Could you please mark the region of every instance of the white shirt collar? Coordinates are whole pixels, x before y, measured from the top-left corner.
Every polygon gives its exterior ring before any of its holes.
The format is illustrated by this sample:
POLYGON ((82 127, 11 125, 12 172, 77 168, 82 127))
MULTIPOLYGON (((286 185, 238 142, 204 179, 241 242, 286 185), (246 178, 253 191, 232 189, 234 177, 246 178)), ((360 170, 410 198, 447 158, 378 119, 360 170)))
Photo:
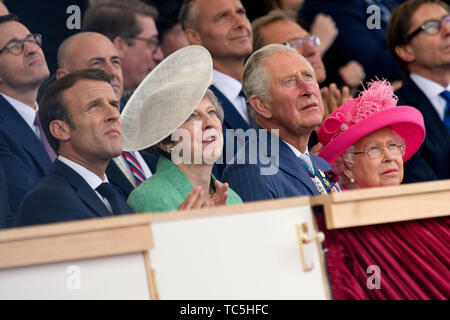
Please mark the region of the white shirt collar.
POLYGON ((435 82, 419 75, 414 73, 410 74, 411 79, 415 82, 418 87, 421 88, 424 93, 429 100, 430 100, 435 97, 440 95, 441 92, 445 90, 450 90, 450 83, 446 88, 435 82))
POLYGON ((216 70, 213 70, 214 82, 214 86, 216 86, 229 100, 233 100, 237 97, 238 97, 240 92, 242 89, 242 85, 240 82, 233 78, 227 75, 216 70))
POLYGON ((307 145, 305 153, 301 153, 299 150, 289 143, 287 141, 283 140, 283 142, 287 144, 294 153, 296 157, 299 157, 301 155, 308 155, 306 156, 310 157, 309 154, 309 150, 307 145))
POLYGON ((450 90, 450 83, 446 88, 437 83, 433 81, 423 77, 417 74, 411 73, 410 77, 412 80, 421 90, 433 106, 442 121, 444 119, 444 115, 447 102, 440 94, 443 90, 450 90))
POLYGON ((108 180, 106 174, 105 175, 103 180, 99 178, 96 174, 82 166, 60 155, 59 154, 58 159, 59 160, 69 166, 81 176, 82 176, 84 180, 88 183, 91 188, 95 190, 100 184, 104 182, 108 182, 108 180))
POLYGON ((214 82, 214 86, 230 101, 241 116, 248 124, 249 122, 248 112, 247 108, 246 99, 242 96, 239 95, 242 89, 242 84, 237 80, 227 75, 216 70, 213 70, 214 82))
POLYGON ((36 128, 34 124, 35 118, 38 111, 38 105, 36 101, 36 109, 34 109, 27 105, 17 100, 2 93, 0 93, 14 108, 21 116, 34 132, 36 132, 36 128))

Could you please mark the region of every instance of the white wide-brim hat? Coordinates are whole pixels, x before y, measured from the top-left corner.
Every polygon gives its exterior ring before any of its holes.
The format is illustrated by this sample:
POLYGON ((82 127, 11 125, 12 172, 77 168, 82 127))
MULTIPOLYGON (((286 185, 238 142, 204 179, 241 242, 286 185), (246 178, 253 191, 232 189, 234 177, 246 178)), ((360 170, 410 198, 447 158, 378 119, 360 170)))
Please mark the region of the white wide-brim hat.
POLYGON ((178 127, 184 123, 200 103, 206 91, 213 81, 213 63, 210 53, 203 46, 193 45, 181 49, 168 56, 150 72, 133 93, 123 110, 121 115, 123 130, 123 151, 133 151, 145 149, 159 142, 174 132, 178 127))

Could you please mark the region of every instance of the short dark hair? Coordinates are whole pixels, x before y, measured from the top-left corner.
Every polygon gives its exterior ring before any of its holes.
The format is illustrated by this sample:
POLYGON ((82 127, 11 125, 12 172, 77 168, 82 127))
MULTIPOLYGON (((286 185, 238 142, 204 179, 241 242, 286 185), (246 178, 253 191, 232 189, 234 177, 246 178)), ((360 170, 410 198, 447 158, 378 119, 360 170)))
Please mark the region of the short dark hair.
POLYGON ((90 80, 101 81, 109 83, 111 82, 111 77, 104 71, 100 69, 82 69, 70 73, 52 83, 46 88, 42 97, 39 103, 39 117, 45 134, 49 143, 55 151, 59 151, 59 140, 52 136, 49 129, 50 123, 54 120, 62 120, 68 123, 73 128, 71 116, 65 103, 62 97, 62 93, 66 90, 72 88, 79 80, 90 80))
POLYGON ((101 33, 107 37, 112 41, 117 37, 128 38, 133 38, 142 32, 142 27, 136 17, 137 14, 151 17, 156 21, 158 13, 155 8, 140 1, 136 0, 108 0, 106 1, 101 1, 90 7, 86 10, 83 20, 83 31, 89 31, 101 33))
POLYGON ((396 60, 399 66, 401 72, 404 77, 408 76, 409 72, 407 63, 400 58, 395 51, 396 47, 408 44, 408 34, 410 31, 412 20, 412 16, 421 5, 428 3, 436 4, 444 8, 449 13, 450 8, 447 4, 440 0, 409 0, 394 9, 387 27, 387 45, 389 50, 396 60))
POLYGON ((276 9, 269 12, 268 14, 263 16, 256 19, 252 22, 253 38, 253 50, 256 51, 264 46, 265 42, 263 37, 261 34, 261 29, 273 23, 281 21, 285 22, 289 22, 298 23, 294 19, 289 16, 286 12, 280 9, 276 9))
POLYGON ((16 21, 18 22, 19 20, 17 15, 13 14, 8 14, 6 15, 0 16, 0 24, 12 21, 16 21))

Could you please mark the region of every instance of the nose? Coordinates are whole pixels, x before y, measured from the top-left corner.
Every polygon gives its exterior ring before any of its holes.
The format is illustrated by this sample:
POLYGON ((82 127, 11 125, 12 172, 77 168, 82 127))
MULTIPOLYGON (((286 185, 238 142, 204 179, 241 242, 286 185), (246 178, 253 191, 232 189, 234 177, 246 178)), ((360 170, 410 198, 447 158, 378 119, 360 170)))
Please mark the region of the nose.
POLYGON ((446 23, 447 22, 443 21, 441 23, 441 32, 443 35, 444 36, 449 36, 450 34, 450 22, 446 23))
POLYGON ((164 55, 162 51, 161 47, 158 47, 158 48, 154 54, 153 55, 153 60, 157 63, 161 62, 164 58, 164 55))
POLYGON ((116 122, 120 120, 120 112, 119 108, 112 105, 108 103, 106 119, 106 122, 116 122))
POLYGON ((314 55, 317 54, 317 48, 307 41, 304 41, 303 44, 303 48, 299 50, 298 50, 300 54, 304 56, 305 57, 309 57, 314 55))

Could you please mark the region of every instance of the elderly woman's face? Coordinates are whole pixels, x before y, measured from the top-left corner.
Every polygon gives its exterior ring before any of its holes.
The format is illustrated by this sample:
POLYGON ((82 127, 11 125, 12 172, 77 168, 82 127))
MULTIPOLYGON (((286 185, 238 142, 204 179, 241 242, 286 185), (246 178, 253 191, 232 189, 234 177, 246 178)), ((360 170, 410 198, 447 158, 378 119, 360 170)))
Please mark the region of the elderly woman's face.
POLYGON ((175 147, 183 148, 183 150, 190 150, 190 157, 185 154, 183 156, 183 162, 190 161, 195 164, 212 164, 221 156, 223 145, 222 124, 218 117, 216 108, 209 98, 205 97, 186 121, 179 127, 175 133, 180 135, 183 137, 181 142, 175 147))
POLYGON ((391 128, 383 128, 363 138, 354 144, 355 149, 354 164, 350 171, 346 173, 352 176, 356 182, 349 187, 357 188, 374 187, 394 185, 399 185, 403 178, 403 170, 402 149, 403 143, 391 128))

